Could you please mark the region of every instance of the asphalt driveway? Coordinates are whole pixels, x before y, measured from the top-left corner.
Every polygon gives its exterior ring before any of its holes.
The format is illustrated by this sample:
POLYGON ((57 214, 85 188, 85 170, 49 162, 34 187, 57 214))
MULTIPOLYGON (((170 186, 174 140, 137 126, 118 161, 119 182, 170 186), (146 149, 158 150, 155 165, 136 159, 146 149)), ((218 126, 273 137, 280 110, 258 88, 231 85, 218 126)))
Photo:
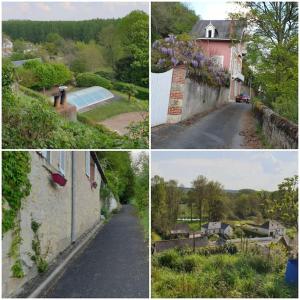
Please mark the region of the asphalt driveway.
POLYGON ((152 129, 152 135, 151 140, 152 148, 157 149, 221 149, 219 148, 228 149, 232 148, 236 149, 243 148, 244 138, 239 134, 243 129, 243 122, 247 114, 251 109, 251 105, 243 103, 231 103, 206 115, 198 118, 197 117, 193 118, 191 122, 183 122, 176 124, 160 126, 152 129))
POLYGON ((134 209, 131 205, 124 205, 120 213, 113 216, 111 220, 100 231, 95 238, 79 256, 70 264, 56 284, 51 288, 45 297, 54 298, 149 298, 148 248, 146 244, 143 240, 143 233, 134 209))

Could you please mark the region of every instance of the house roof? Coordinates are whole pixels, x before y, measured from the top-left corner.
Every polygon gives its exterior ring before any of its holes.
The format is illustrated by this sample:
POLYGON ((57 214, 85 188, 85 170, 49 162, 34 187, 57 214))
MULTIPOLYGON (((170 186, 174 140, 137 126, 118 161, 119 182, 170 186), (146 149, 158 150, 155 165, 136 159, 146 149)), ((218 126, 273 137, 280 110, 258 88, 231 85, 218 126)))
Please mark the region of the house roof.
POLYGON ((225 229, 229 226, 231 225, 225 223, 219 222, 210 222, 208 223, 207 223, 202 226, 203 228, 212 229, 225 229))
POLYGON ((243 35, 244 27, 241 23, 242 22, 231 20, 201 20, 196 23, 192 29, 191 34, 193 36, 198 39, 206 39, 206 28, 210 23, 214 26, 217 31, 217 36, 211 39, 220 40, 224 40, 241 39, 242 35, 243 35))
POLYGON ((184 231, 189 232, 189 226, 187 224, 183 223, 178 223, 180 224, 176 224, 173 228, 172 231, 180 230, 184 231))
POLYGON ((96 165, 99 172, 100 173, 103 180, 107 185, 107 180, 103 170, 101 166, 95 151, 92 151, 90 152, 93 159, 96 165))
POLYGON ((277 226, 277 227, 281 228, 285 228, 281 223, 275 220, 268 220, 268 221, 262 224, 261 227, 262 228, 269 229, 270 227, 270 223, 276 224, 277 226))

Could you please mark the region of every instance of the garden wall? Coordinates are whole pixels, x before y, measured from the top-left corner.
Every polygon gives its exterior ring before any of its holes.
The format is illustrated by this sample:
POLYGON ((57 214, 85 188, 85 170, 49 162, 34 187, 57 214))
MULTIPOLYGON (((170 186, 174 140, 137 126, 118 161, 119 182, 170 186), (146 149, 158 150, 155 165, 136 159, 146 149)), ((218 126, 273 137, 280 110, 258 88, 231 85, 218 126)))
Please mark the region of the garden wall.
POLYGON ((253 105, 253 109, 254 113, 260 124, 263 132, 268 141, 273 147, 283 149, 298 149, 298 126, 290 121, 280 116, 273 111, 269 108, 261 103, 258 102, 253 105))
POLYGON ((208 245, 208 238, 206 237, 199 237, 194 239, 192 238, 179 239, 167 240, 159 241, 155 242, 155 252, 161 252, 169 249, 178 248, 193 247, 195 241, 195 247, 203 247, 208 245))
POLYGON ((213 88, 205 84, 200 84, 193 81, 187 78, 185 81, 184 89, 182 113, 181 120, 185 120, 191 117, 196 114, 208 111, 208 110, 219 107, 223 105, 228 102, 229 96, 229 89, 223 87, 217 88, 213 88))
MULTIPOLYGON (((23 285, 38 274, 35 264, 30 258, 29 253, 33 254, 32 243, 34 236, 31 227, 32 218, 41 225, 38 231, 42 254, 48 253, 46 257, 47 262, 51 263, 57 258, 59 254, 71 245, 72 211, 72 156, 71 152, 65 152, 65 177, 67 181, 66 185, 62 187, 57 185, 51 180, 51 176, 48 170, 54 171, 59 169, 59 151, 53 151, 51 154, 51 160, 49 164, 44 157, 35 152, 30 152, 31 158, 31 170, 29 177, 32 186, 30 195, 26 198, 22 200, 23 205, 19 215, 22 241, 20 245, 20 258, 25 276, 22 278, 12 278, 11 268, 15 261, 9 254, 12 245, 13 233, 10 231, 4 234, 2 242, 2 296, 7 297, 15 296, 22 291, 23 285)), ((100 220, 100 216, 101 204, 99 196, 99 189, 101 185, 101 178, 99 173, 95 169, 95 180, 97 183, 97 188, 91 189, 91 183, 85 173, 85 152, 75 152, 76 166, 76 172, 74 184, 76 180, 75 190, 74 213, 73 226, 76 240, 81 237, 83 233, 87 232, 93 228, 100 220)))
POLYGON ((151 126, 155 126, 166 123, 167 121, 168 109, 170 92, 172 81, 172 77, 173 71, 172 69, 168 71, 163 73, 151 73, 151 126))
POLYGON ((186 77, 186 67, 181 65, 164 73, 156 74, 152 73, 151 84, 151 126, 155 126, 166 123, 176 123, 188 119, 196 114, 205 112, 222 105, 229 101, 229 88, 220 87, 218 88, 211 87, 205 84, 200 84, 191 80, 186 77))

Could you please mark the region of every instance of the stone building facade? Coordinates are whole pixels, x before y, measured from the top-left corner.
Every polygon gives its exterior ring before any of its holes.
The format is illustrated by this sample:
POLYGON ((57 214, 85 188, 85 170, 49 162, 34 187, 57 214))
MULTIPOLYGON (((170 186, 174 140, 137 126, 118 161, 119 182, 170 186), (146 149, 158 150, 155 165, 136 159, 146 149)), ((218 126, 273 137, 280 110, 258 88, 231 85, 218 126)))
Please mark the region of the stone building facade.
POLYGON ((20 245, 20 258, 25 276, 21 278, 12 278, 11 269, 14 262, 9 253, 13 237, 13 232, 7 232, 2 238, 2 296, 9 297, 16 295, 21 292, 24 284, 37 275, 37 269, 29 254, 33 253, 32 244, 34 236, 31 227, 32 219, 41 224, 38 231, 42 254, 47 253, 46 259, 48 263, 53 262, 59 255, 63 251, 76 241, 85 233, 91 230, 100 222, 102 202, 100 198, 100 192, 101 184, 106 181, 105 177, 95 153, 88 151, 45 151, 35 152, 30 152, 31 160, 31 170, 29 177, 32 186, 30 195, 22 201, 23 205, 19 217, 21 230, 20 235, 22 241, 20 245), (53 180, 52 174, 58 174, 67 181, 63 187, 53 180))

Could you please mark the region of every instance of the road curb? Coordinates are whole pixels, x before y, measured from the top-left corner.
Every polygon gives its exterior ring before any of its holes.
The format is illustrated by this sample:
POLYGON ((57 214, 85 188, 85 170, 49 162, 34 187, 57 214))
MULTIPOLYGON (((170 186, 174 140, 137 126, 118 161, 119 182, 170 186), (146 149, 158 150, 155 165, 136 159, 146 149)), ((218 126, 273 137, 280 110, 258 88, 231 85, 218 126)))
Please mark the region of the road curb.
POLYGON ((52 281, 54 280, 60 275, 62 271, 73 258, 73 257, 81 251, 91 239, 95 237, 95 236, 103 225, 104 225, 104 222, 99 222, 96 226, 91 232, 87 234, 73 250, 52 272, 36 289, 27 296, 27 298, 38 298, 40 294, 42 294, 46 289, 50 287, 52 281))

